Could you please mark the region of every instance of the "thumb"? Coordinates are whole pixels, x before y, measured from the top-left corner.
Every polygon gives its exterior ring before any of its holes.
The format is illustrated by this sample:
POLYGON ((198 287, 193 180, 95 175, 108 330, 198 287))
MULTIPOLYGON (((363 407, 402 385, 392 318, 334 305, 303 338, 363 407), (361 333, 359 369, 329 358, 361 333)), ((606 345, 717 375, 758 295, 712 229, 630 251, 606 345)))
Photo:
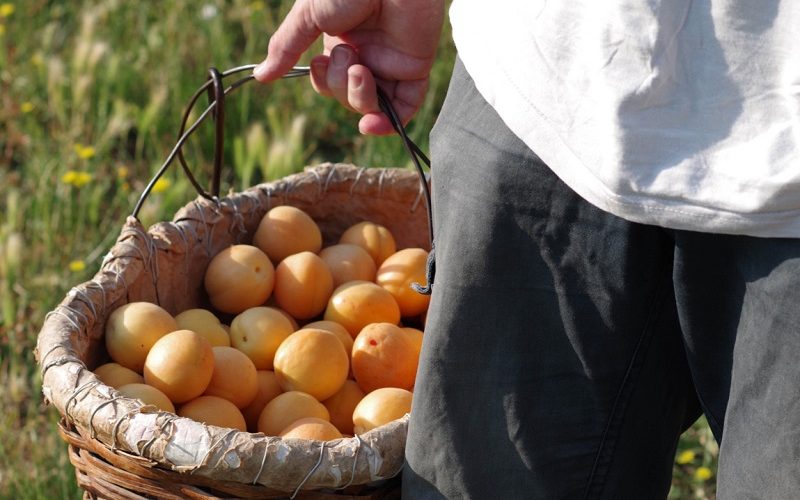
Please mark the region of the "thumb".
POLYGON ((300 57, 320 35, 321 31, 312 20, 310 1, 306 0, 298 0, 270 39, 268 47, 268 53, 266 59, 253 70, 253 74, 256 80, 265 83, 275 80, 290 70, 300 57))

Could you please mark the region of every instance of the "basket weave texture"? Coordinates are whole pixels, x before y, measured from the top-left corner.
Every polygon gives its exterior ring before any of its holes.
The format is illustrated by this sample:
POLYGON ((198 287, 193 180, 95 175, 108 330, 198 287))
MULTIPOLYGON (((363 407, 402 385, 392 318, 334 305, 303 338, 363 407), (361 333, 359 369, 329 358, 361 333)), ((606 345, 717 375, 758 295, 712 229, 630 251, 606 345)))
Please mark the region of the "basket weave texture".
POLYGON ((362 168, 340 164, 323 164, 274 182, 262 184, 214 203, 200 197, 179 210, 172 222, 157 223, 147 231, 135 218, 129 218, 97 274, 89 281, 73 288, 57 308, 49 313, 37 340, 37 359, 43 375, 43 394, 62 414, 61 434, 70 445, 70 456, 82 487, 93 496, 125 498, 213 498, 217 497, 266 498, 286 497, 385 498, 375 485, 385 484, 402 469, 408 417, 355 437, 328 442, 289 440, 210 426, 155 409, 122 395, 99 381, 90 370, 107 360, 103 338, 105 320, 115 308, 133 301, 155 302, 173 314, 195 307, 210 307, 202 285, 205 270, 212 257, 231 244, 250 243, 261 218, 272 206, 291 205, 305 210, 319 224, 325 244, 335 243, 347 227, 365 219, 387 226, 396 238, 398 248, 413 247, 428 248, 426 213, 418 178, 411 170, 362 168))

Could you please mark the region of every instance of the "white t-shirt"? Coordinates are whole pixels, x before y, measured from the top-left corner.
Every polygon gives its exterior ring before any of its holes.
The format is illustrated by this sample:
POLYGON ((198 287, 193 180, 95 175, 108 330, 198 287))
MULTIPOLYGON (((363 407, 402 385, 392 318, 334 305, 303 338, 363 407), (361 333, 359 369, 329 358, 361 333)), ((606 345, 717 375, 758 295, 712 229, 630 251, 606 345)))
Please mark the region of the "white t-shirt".
POLYGON ((680 229, 762 236, 800 237, 800 0, 620 0, 613 2, 582 0, 551 2, 540 0, 502 0, 495 2, 454 0, 450 13, 456 46, 464 64, 483 97, 491 104, 511 130, 545 161, 565 183, 594 205, 629 220, 680 229))

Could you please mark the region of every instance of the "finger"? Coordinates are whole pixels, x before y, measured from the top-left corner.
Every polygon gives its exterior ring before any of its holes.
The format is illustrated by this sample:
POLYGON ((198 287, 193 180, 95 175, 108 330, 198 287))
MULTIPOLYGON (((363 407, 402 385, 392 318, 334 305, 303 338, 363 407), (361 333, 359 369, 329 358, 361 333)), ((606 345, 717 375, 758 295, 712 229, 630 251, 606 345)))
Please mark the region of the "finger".
POLYGON ((356 64, 349 67, 348 71, 347 94, 347 100, 351 108, 357 112, 363 114, 375 113, 379 111, 375 80, 372 74, 366 66, 356 64))
POLYGON ((340 103, 349 108, 351 107, 348 100, 348 69, 354 64, 358 64, 358 57, 354 49, 347 45, 342 44, 333 48, 331 52, 326 81, 327 86, 331 93, 340 103))
MULTIPOLYGON (((428 86, 428 80, 413 80, 415 81, 400 82, 393 86, 381 85, 389 99, 391 104, 402 124, 406 125, 421 106, 428 86)), ((382 113, 370 113, 363 116, 359 122, 359 131, 364 134, 375 135, 386 135, 395 132, 387 116, 382 113)))
POLYGON ((310 63, 310 78, 312 86, 317 93, 324 96, 332 96, 331 92, 327 84, 327 73, 330 61, 328 56, 320 55, 313 58, 310 63))
POLYGON ((358 122, 359 132, 366 135, 388 135, 394 133, 394 129, 389 120, 383 113, 371 113, 363 116, 358 122))
POLYGON ((310 0, 297 0, 284 20, 269 40, 267 58, 254 69, 253 74, 258 81, 265 83, 277 79, 290 70, 307 48, 318 38, 321 33, 320 29, 313 23, 310 13, 310 0))

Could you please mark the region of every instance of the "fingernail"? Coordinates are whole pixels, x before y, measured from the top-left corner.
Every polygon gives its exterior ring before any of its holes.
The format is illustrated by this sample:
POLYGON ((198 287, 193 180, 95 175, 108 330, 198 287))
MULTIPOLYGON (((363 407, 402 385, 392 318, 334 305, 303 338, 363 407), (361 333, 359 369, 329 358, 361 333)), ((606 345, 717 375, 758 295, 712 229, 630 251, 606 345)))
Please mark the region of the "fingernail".
POLYGON ((334 48, 331 53, 331 62, 334 66, 341 67, 345 66, 347 63, 349 58, 349 54, 345 50, 339 49, 334 48))
POLYGON ((350 74, 348 77, 348 86, 350 89, 357 90, 361 88, 363 82, 363 78, 361 75, 350 74))

